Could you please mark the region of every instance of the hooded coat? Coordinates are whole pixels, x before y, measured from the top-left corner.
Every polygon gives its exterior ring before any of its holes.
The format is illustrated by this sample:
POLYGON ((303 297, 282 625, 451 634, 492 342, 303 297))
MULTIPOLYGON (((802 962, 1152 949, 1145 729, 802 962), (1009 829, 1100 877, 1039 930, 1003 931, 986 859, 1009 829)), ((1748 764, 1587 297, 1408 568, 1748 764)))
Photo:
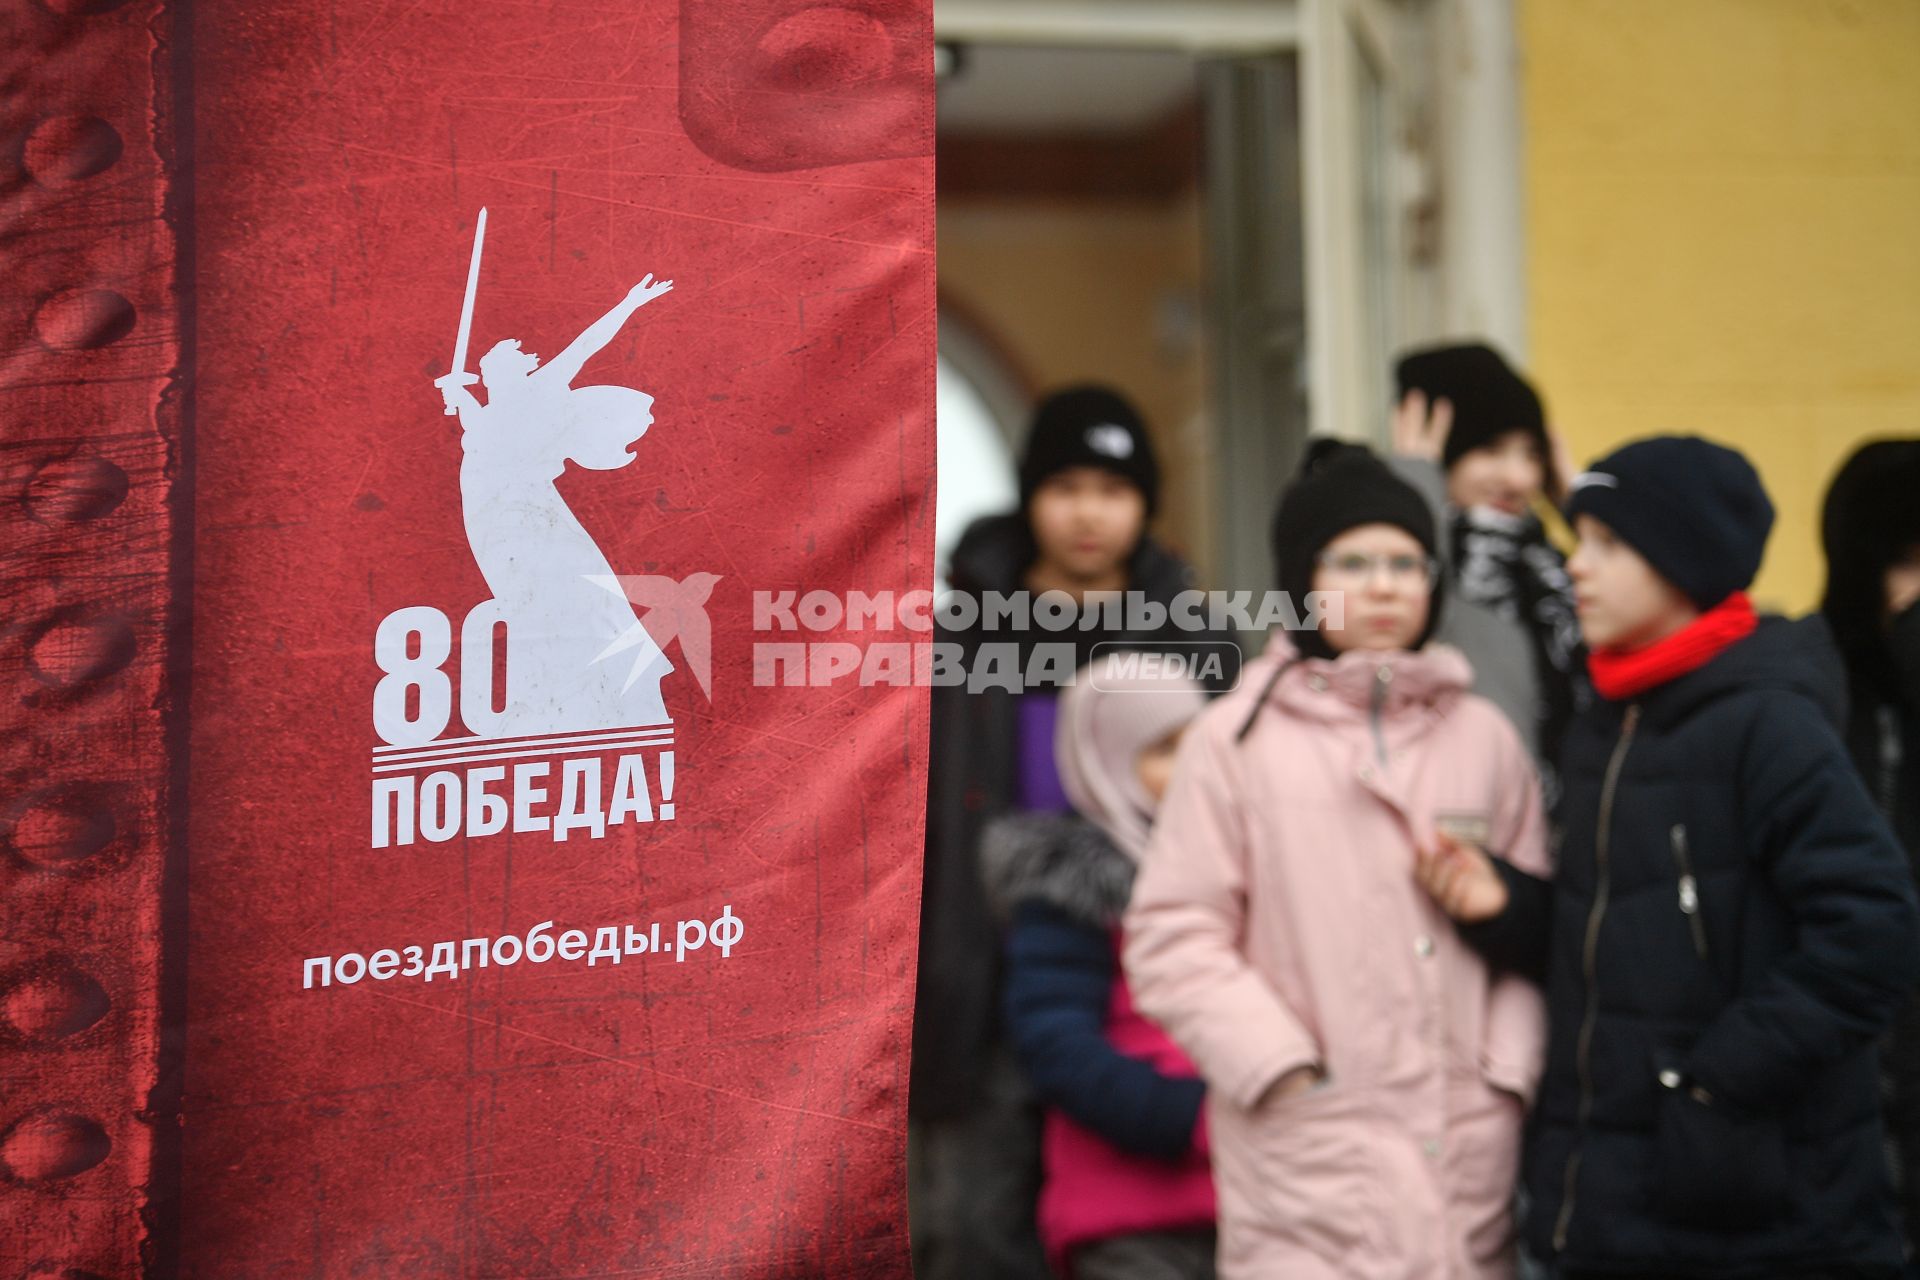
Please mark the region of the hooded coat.
POLYGON ((1602 701, 1576 721, 1563 754, 1559 866, 1551 885, 1504 868, 1511 900, 1501 917, 1463 931, 1496 965, 1544 974, 1550 1012, 1548 1051, 1527 1158, 1529 1245, 1570 1272, 1732 1278, 1898 1267, 1901 1257, 1881 1143, 1875 1044, 1920 972, 1920 935, 1907 863, 1851 766, 1822 701, 1824 664, 1808 655, 1805 630, 1773 618, 1704 664, 1624 703, 1602 701))
POLYGON ((1429 1280, 1510 1275, 1512 1266, 1511 1198, 1519 1161, 1523 1110, 1538 1071, 1545 1022, 1538 990, 1526 979, 1495 974, 1454 932, 1414 880, 1415 850, 1441 828, 1541 873, 1546 869, 1540 795, 1529 756, 1511 724, 1491 703, 1468 692, 1472 671, 1457 650, 1435 644, 1413 653, 1348 652, 1335 659, 1299 659, 1290 638, 1278 634, 1236 690, 1211 706, 1188 732, 1125 919, 1125 965, 1137 1002, 1194 1060, 1208 1084, 1208 1123, 1219 1203, 1219 1271, 1226 1280, 1429 1280), (1306 1092, 1271 1100, 1272 1085, 1299 1067, 1319 1067, 1324 1081, 1306 1092))
MULTIPOLYGON (((1001 928, 990 909, 978 857, 986 822, 1015 807, 1019 693, 995 685, 973 691, 962 685, 938 685, 932 691, 927 832, 909 1106, 917 1117, 940 1119, 966 1115, 979 1101, 992 1046, 997 1042, 1001 962, 1001 928)), ((954 589, 975 594, 1019 591, 1037 552, 1024 514, 984 518, 969 528, 953 553, 949 578, 954 589)), ((1119 643, 1141 648, 1233 640, 1226 634, 1181 632, 1170 619, 1156 632, 1092 631, 1011 633, 978 625, 961 632, 940 629, 935 640, 958 645, 968 670, 983 644, 1012 642, 1020 645, 1022 667, 1033 643, 1072 641, 1083 663, 1097 643, 1119 643)), ((1163 606, 1196 584, 1192 568, 1148 536, 1129 561, 1129 589, 1163 606)))
MULTIPOLYGON (((1920 604, 1889 620, 1885 614, 1885 576, 1888 568, 1920 542, 1920 507, 1913 499, 1920 486, 1920 439, 1873 441, 1856 452, 1838 474, 1827 495, 1822 526, 1829 573, 1820 615, 1842 657, 1848 691, 1847 746, 1857 768, 1905 849, 1913 872, 1920 879, 1920 604)), ((1888 1136, 1897 1158, 1897 1181, 1909 1242, 1920 1238, 1920 999, 1914 999, 1901 1011, 1882 1051, 1888 1136)))
POLYGON ((1909 852, 1920 858, 1920 607, 1911 607, 1889 622, 1885 615, 1884 574, 1895 562, 1920 544, 1920 505, 1914 500, 1920 484, 1920 439, 1871 442, 1856 453, 1837 476, 1826 497, 1823 528, 1829 575, 1821 611, 1846 666, 1850 696, 1848 743, 1863 776, 1909 852))

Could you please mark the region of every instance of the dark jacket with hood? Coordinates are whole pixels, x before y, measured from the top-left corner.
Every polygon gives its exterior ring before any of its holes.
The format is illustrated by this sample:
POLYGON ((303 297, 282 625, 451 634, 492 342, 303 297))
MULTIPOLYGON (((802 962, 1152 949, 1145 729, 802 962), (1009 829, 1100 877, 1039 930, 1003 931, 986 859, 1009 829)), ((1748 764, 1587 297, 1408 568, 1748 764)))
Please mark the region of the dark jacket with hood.
POLYGON ((1911 853, 1920 857, 1920 606, 1912 606, 1889 622, 1884 611, 1886 571, 1920 543, 1920 439, 1876 441, 1861 448, 1840 471, 1826 497, 1822 529, 1829 574, 1821 612, 1843 659, 1850 688, 1849 747, 1873 793, 1911 853))
MULTIPOLYGON (((988 905, 979 865, 980 836, 988 820, 1015 807, 1019 758, 1017 698, 1024 695, 997 686, 971 692, 963 685, 936 685, 932 691, 929 800, 910 1096, 912 1114, 927 1118, 953 1117, 972 1110, 997 1032, 1001 936, 988 905)), ((949 578, 956 592, 1018 592, 1037 554, 1026 517, 1019 513, 982 519, 967 530, 952 555, 949 578)), ((1182 631, 1170 620, 1155 632, 985 630, 983 623, 960 632, 939 630, 936 641, 959 644, 968 670, 982 644, 1016 642, 1023 667, 1033 644, 1072 642, 1080 664, 1090 659, 1094 645, 1117 641, 1140 649, 1232 640, 1227 634, 1182 631)), ((1129 588, 1162 605, 1196 585, 1191 567, 1147 536, 1129 561, 1129 588)))
POLYGON ((1769 620, 1703 666, 1624 703, 1602 702, 1576 720, 1563 753, 1562 843, 1554 882, 1535 881, 1501 864, 1513 896, 1501 917, 1465 931, 1493 961, 1544 975, 1550 1014, 1549 1049, 1526 1159, 1530 1245, 1568 1270, 1664 1276, 1769 1277, 1839 1268, 1897 1267, 1902 1256, 1881 1144, 1875 1043, 1920 973, 1920 924, 1905 860, 1847 758, 1801 629, 1769 620))
MULTIPOLYGON (((1920 603, 1889 620, 1884 612, 1886 571, 1920 541, 1920 440, 1886 440, 1866 444, 1842 467, 1826 497, 1822 529, 1829 574, 1820 615, 1843 659, 1849 696, 1847 745, 1873 797, 1901 839, 1916 877, 1920 879, 1920 603)), ((1887 1121, 1909 1240, 1920 1239, 1920 999, 1909 999, 1883 1049, 1887 1121)))

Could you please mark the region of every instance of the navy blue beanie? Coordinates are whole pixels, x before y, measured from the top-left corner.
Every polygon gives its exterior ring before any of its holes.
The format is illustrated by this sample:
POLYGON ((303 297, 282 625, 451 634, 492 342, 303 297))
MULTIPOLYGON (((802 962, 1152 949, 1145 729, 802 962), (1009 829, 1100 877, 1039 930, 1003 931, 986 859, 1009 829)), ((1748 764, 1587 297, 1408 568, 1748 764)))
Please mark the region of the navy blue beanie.
POLYGON ((1584 513, 1603 522, 1701 610, 1711 609, 1750 585, 1759 569, 1775 511, 1754 468, 1740 452, 1697 437, 1654 437, 1630 443, 1597 462, 1573 480, 1566 513, 1569 522, 1584 513))

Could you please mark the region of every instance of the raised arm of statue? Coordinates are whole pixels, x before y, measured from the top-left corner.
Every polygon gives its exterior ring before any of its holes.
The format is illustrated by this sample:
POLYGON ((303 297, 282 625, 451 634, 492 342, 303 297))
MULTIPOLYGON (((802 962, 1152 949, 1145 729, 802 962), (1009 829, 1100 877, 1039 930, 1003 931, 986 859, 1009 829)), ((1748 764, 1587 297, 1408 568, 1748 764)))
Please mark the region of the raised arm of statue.
POLYGON ((671 289, 672 281, 655 282, 650 274, 627 294, 624 299, 585 330, 546 365, 547 370, 555 372, 569 385, 590 358, 608 344, 631 315, 641 306, 671 289))

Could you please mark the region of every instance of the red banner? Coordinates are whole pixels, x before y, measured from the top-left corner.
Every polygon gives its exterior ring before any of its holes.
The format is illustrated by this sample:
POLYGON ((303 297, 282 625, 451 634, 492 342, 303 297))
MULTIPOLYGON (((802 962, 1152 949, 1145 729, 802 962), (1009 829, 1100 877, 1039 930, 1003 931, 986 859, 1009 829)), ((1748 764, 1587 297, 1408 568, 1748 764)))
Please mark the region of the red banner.
POLYGON ((931 584, 933 298, 930 15, 927 0, 514 5, 47 2, 16 16, 4 137, 7 290, 0 387, 8 493, 0 560, 10 607, 0 660, 14 698, 3 752, 6 934, 0 957, 0 1274, 238 1277, 905 1276, 904 1112, 925 763, 925 691, 898 680, 791 684, 769 646, 849 636, 780 633, 792 594, 901 599, 931 584))

